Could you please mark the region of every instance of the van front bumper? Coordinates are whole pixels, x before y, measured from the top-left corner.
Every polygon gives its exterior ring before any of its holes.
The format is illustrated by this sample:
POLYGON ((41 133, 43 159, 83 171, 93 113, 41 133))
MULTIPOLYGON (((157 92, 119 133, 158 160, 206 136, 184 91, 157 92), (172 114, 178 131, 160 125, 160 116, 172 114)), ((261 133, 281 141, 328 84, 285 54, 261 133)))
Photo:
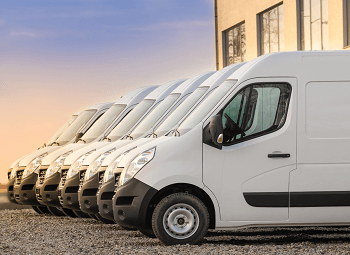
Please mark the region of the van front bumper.
POLYGON ((115 178, 110 178, 112 179, 107 182, 102 184, 96 196, 97 197, 97 201, 99 213, 102 217, 110 220, 114 220, 113 208, 113 204, 112 199, 114 195, 115 185, 115 178))
POLYGON ((63 187, 60 186, 58 189, 58 196, 61 206, 74 210, 80 210, 79 205, 78 196, 79 184, 80 180, 79 177, 79 173, 69 179, 65 181, 65 183, 63 187))
MULTIPOLYGON (((17 183, 17 177, 16 179, 13 190, 15 199, 18 204, 33 205, 42 205, 37 201, 35 193, 35 184, 37 180, 38 174, 34 172, 30 174, 25 178, 20 181, 20 183, 17 183)), ((17 175, 18 173, 20 171, 17 171, 17 175)))
POLYGON ((99 182, 98 173, 95 173, 92 177, 87 180, 85 180, 81 188, 78 193, 78 198, 80 206, 81 211, 86 212, 84 213, 94 214, 98 213, 98 208, 96 194, 99 186, 99 182))
POLYGON ((15 199, 14 192, 14 186, 15 178, 11 178, 13 179, 9 179, 7 186, 7 193, 8 199, 11 203, 18 204, 15 199))
POLYGON ((41 174, 46 174, 46 169, 41 169, 40 168, 38 181, 36 185, 36 197, 39 203, 43 205, 50 206, 61 207, 61 205, 58 198, 58 185, 60 181, 62 175, 58 172, 54 173, 53 175, 48 178, 43 179, 45 180, 40 180, 41 174))
POLYGON ((134 178, 131 178, 127 183, 122 186, 117 188, 115 195, 113 197, 113 208, 114 220, 120 225, 126 227, 147 228, 150 226, 146 226, 147 210, 150 202, 153 196, 159 191, 134 178))

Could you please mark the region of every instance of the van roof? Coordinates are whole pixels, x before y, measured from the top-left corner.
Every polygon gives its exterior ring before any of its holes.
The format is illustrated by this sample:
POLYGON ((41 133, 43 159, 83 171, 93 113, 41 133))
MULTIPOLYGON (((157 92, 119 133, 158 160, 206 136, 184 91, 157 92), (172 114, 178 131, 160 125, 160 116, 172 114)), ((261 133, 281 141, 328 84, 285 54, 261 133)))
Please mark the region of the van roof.
POLYGON ((85 111, 88 110, 98 110, 102 108, 108 107, 109 108, 112 104, 113 106, 113 102, 104 102, 106 103, 102 103, 91 106, 85 109, 85 111))
POLYGON ((349 78, 348 70, 350 62, 350 51, 346 51, 304 51, 284 52, 272 53, 261 56, 249 62, 234 73, 228 78, 242 81, 258 77, 297 77, 301 80, 319 80, 317 81, 326 80, 348 80, 349 78))
POLYGON ((131 100, 132 101, 140 101, 147 95, 152 91, 158 87, 159 86, 145 86, 133 90, 129 92, 117 100, 115 104, 129 104, 131 100))
POLYGON ((202 73, 191 78, 187 80, 180 85, 176 88, 175 88, 171 94, 186 94, 191 92, 198 87, 207 79, 216 72, 214 71, 208 71, 203 73, 202 73))
POLYGON ((172 81, 171 81, 164 84, 155 89, 144 98, 146 100, 161 100, 165 98, 167 96, 176 88, 186 80, 184 79, 180 79, 172 81))

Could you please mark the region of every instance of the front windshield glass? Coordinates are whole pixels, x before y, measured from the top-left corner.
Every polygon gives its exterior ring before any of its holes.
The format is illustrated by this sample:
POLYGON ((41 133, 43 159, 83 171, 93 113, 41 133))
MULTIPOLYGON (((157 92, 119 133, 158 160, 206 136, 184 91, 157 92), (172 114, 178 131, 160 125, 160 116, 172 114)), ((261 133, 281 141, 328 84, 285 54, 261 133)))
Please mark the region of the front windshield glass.
POLYGON ((61 127, 47 143, 47 145, 49 145, 56 141, 63 133, 74 121, 75 120, 77 119, 78 115, 72 115, 70 119, 61 127))
POLYGON ((139 103, 119 124, 115 127, 107 137, 108 138, 112 141, 118 140, 120 138, 126 134, 140 119, 150 108, 153 104, 154 104, 155 100, 147 100, 145 99, 139 103))
POLYGON ((234 85, 237 82, 234 80, 228 80, 223 83, 194 110, 183 122, 179 127, 177 130, 179 131, 180 135, 185 133, 191 129, 204 119, 203 118, 213 109, 213 108, 226 94, 234 85))
POLYGON ((82 137, 81 139, 88 143, 94 140, 100 136, 119 116, 121 112, 125 109, 126 105, 116 104, 114 104, 107 112, 102 115, 82 137))
POLYGON ((138 125, 133 131, 130 135, 134 139, 139 137, 148 131, 163 115, 174 103, 178 98, 179 98, 180 94, 171 94, 165 98, 162 102, 158 104, 156 108, 138 125))
POLYGON ((198 88, 187 98, 172 112, 160 126, 156 129, 155 133, 158 137, 162 135, 171 130, 187 113, 196 103, 204 94, 208 89, 210 87, 201 87, 199 88, 198 88))
POLYGON ((95 113, 98 110, 85 110, 67 129, 57 140, 56 142, 60 145, 62 145, 68 142, 75 137, 76 133, 88 122, 95 113))

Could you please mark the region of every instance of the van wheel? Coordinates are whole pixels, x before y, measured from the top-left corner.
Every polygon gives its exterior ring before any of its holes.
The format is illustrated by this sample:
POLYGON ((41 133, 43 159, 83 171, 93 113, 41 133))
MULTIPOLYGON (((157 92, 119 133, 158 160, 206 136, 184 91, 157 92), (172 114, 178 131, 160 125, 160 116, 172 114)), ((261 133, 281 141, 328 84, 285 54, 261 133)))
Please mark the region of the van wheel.
POLYGON ((51 214, 47 207, 45 206, 37 206, 38 210, 42 212, 42 214, 50 214, 51 216, 51 214))
POLYGON ((62 211, 68 216, 72 218, 76 218, 77 216, 78 215, 74 214, 73 210, 66 208, 61 208, 62 211))
POLYGON ((32 206, 33 210, 39 214, 43 214, 44 213, 40 211, 37 206, 32 206))
POLYGON ((80 218, 91 218, 90 215, 79 210, 73 210, 74 214, 78 216, 80 218))
POLYGON ((47 207, 51 214, 55 216, 66 216, 66 215, 61 209, 56 207, 49 206, 47 207))
POLYGON ((155 234, 162 242, 168 245, 181 244, 194 244, 200 242, 207 232, 209 227, 209 214, 207 208, 199 198, 187 193, 175 193, 166 197, 159 202, 154 211, 152 217, 152 227, 155 234))
POLYGON ((155 236, 153 229, 149 229, 139 228, 138 230, 144 235, 150 238, 156 238, 156 234, 155 236))
POLYGON ((111 220, 104 218, 98 213, 96 214, 95 215, 95 216, 99 222, 101 222, 107 224, 117 224, 112 220, 111 220))

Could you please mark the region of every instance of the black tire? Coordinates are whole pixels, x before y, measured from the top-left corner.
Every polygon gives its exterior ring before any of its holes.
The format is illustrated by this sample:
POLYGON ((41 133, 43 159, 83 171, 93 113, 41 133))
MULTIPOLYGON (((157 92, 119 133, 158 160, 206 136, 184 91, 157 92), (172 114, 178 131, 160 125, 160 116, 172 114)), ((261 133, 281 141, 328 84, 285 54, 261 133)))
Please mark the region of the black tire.
POLYGON ((66 215, 61 209, 56 207, 49 206, 47 207, 51 214, 55 216, 66 216, 66 215))
POLYGON ((90 215, 79 210, 73 210, 74 214, 75 214, 80 218, 91 218, 90 215))
POLYGON ((51 216, 51 213, 46 206, 37 206, 38 210, 42 212, 42 214, 50 214, 51 216))
POLYGON ((32 206, 33 210, 39 214, 43 214, 43 212, 41 212, 37 206, 32 206))
POLYGON ((72 218, 77 218, 77 216, 73 211, 73 210, 66 208, 61 208, 62 211, 68 216, 72 218))
POLYGON ((97 220, 105 224, 117 224, 112 220, 111 220, 104 218, 98 213, 96 215, 95 213, 95 218, 96 216, 97 220))
POLYGON ((89 214, 91 213, 87 214, 92 218, 96 220, 98 220, 96 216, 93 214, 89 214))
POLYGON ((193 195, 186 193, 175 193, 166 197, 159 202, 154 211, 152 217, 152 228, 157 238, 167 245, 184 244, 194 244, 200 242, 206 234, 208 230, 210 220, 208 210, 202 201, 193 195))
POLYGON ((155 236, 153 229, 149 229, 139 228, 138 230, 144 235, 150 238, 156 238, 156 234, 155 236))
POLYGON ((119 225, 119 226, 125 230, 130 231, 134 231, 138 229, 136 228, 126 227, 119 225))

